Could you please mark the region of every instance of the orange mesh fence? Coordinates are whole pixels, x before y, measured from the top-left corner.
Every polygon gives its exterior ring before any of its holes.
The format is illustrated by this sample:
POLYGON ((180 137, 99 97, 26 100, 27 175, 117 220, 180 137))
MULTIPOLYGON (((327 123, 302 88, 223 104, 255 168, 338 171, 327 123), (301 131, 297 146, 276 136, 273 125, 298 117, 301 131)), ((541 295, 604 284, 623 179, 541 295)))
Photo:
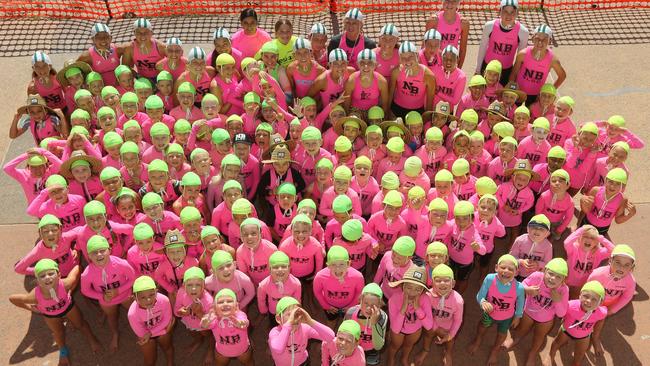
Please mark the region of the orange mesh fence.
MULTIPOLYGON (((157 17, 201 15, 236 14, 248 7, 255 8, 261 14, 307 15, 329 12, 340 13, 354 7, 368 13, 383 13, 425 11, 435 10, 441 7, 442 0, 431 1, 397 0, 310 0, 294 1, 272 0, 225 1, 211 0, 0 0, 0 18, 13 18, 38 17, 87 19, 143 17, 157 17)), ((573 0, 519 0, 520 8, 525 9, 570 10, 620 9, 625 8, 650 8, 650 1, 602 0, 595 1, 573 0)), ((461 11, 476 11, 495 10, 498 6, 498 0, 463 0, 460 5, 461 11)))

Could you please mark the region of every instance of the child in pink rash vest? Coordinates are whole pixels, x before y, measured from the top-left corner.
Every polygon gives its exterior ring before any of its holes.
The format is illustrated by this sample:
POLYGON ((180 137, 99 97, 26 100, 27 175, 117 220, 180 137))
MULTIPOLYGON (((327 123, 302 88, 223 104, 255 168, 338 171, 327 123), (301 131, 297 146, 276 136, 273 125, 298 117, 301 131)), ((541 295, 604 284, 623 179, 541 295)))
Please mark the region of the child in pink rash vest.
POLYGON ((452 230, 452 226, 453 222, 447 220, 448 212, 449 211, 447 203, 442 198, 436 198, 430 202, 428 208, 428 224, 419 231, 416 240, 416 255, 421 258, 425 258, 427 245, 435 241, 447 243, 452 230))
POLYGON ((591 336, 594 331, 594 325, 605 319, 607 315, 607 307, 601 304, 605 296, 605 291, 602 285, 597 281, 591 281, 582 286, 580 293, 580 298, 577 300, 570 300, 560 330, 552 343, 548 356, 545 360, 545 364, 549 364, 554 363, 556 352, 572 339, 574 342, 574 348, 573 357, 571 361, 571 365, 580 365, 590 345, 593 340, 591 336))
POLYGON ((550 131, 547 137, 547 139, 552 146, 558 146, 563 147, 567 139, 569 139, 576 134, 576 130, 574 122, 572 121, 570 117, 573 112, 573 108, 576 102, 569 96, 563 96, 558 99, 555 104, 555 109, 553 118, 550 121, 550 131))
POLYGON ((149 342, 155 342, 159 344, 165 353, 167 360, 173 360, 174 352, 172 336, 172 332, 175 322, 170 301, 166 296, 157 292, 156 288, 156 284, 152 278, 147 276, 142 276, 135 280, 133 288, 135 300, 130 306, 128 313, 128 321, 133 331, 138 338, 137 342, 141 347, 145 359, 156 359, 157 347, 150 347, 149 342))
POLYGON ((559 239, 561 235, 566 229, 572 220, 574 213, 574 205, 572 197, 567 192, 569 186, 570 176, 564 169, 559 169, 551 173, 550 184, 550 189, 545 191, 538 199, 535 208, 536 214, 543 214, 551 221, 551 233, 554 240, 559 239))
POLYGON ((588 174, 587 183, 585 187, 586 192, 594 187, 604 185, 606 176, 609 171, 614 168, 621 168, 626 172, 629 179, 630 172, 625 163, 629 154, 629 145, 625 142, 616 142, 610 149, 607 156, 603 157, 597 159, 592 170, 588 174))
POLYGON ((352 268, 362 271, 365 267, 367 258, 374 260, 378 254, 377 251, 378 244, 372 237, 363 231, 363 225, 361 221, 356 219, 350 219, 345 222, 341 229, 341 235, 336 237, 333 242, 333 245, 341 246, 347 250, 349 254, 352 268))
POLYGON ((444 345, 443 358, 444 362, 448 364, 452 362, 452 353, 456 335, 463 321, 464 301, 461 295, 453 289, 454 283, 454 279, 453 270, 448 266, 444 264, 438 264, 431 272, 432 284, 432 288, 428 294, 431 302, 434 325, 431 330, 424 330, 423 348, 416 360, 422 359, 427 356, 433 344, 433 340, 437 344, 444 345))
POLYGON ((188 268, 198 266, 198 261, 194 258, 187 255, 185 243, 185 239, 177 229, 167 231, 165 238, 164 249, 167 259, 159 265, 154 274, 154 278, 159 285, 166 291, 173 304, 175 302, 177 290, 182 286, 183 275, 188 268))
POLYGON ((518 328, 511 332, 512 338, 503 343, 507 350, 513 349, 520 341, 524 337, 533 330, 533 341, 527 357, 528 364, 534 364, 547 335, 554 326, 555 317, 563 318, 567 311, 569 296, 569 291, 564 281, 568 270, 566 262, 561 258, 556 258, 548 262, 544 270, 535 272, 528 276, 522 283, 527 295, 524 307, 524 315, 518 328))
POLYGON ((301 282, 289 272, 290 262, 289 258, 283 251, 276 251, 269 257, 270 273, 257 287, 257 303, 260 314, 268 314, 272 325, 282 324, 275 322, 276 308, 279 301, 284 297, 289 296, 299 301, 301 300, 302 286, 301 282))
POLYGON ((477 178, 470 173, 470 164, 467 160, 460 158, 455 161, 452 167, 454 177, 454 181, 452 186, 452 190, 455 196, 460 200, 469 200, 476 192, 475 186, 477 178))
POLYGON ((327 253, 327 266, 317 273, 313 282, 313 288, 314 296, 323 310, 329 322, 333 323, 344 315, 346 310, 358 302, 364 283, 363 275, 357 270, 350 267, 350 261, 348 252, 343 247, 337 246, 332 246, 327 253))
POLYGON ((390 283, 401 280, 406 272, 414 265, 412 259, 415 249, 415 243, 413 239, 407 236, 401 236, 396 242, 392 250, 385 253, 382 258, 374 277, 373 282, 380 285, 385 297, 389 299, 398 292, 396 288, 390 287, 390 283))
POLYGON ((85 224, 83 213, 83 207, 87 201, 82 196, 74 195, 68 193, 67 182, 62 176, 54 174, 50 176, 45 183, 45 187, 28 206, 27 213, 32 216, 38 217, 42 217, 46 214, 51 214, 61 219, 63 232, 66 232, 77 227, 85 224))
POLYGON ((434 186, 427 193, 427 200, 433 200, 437 198, 440 198, 445 201, 449 209, 448 215, 448 219, 453 219, 453 211, 451 210, 455 205, 458 201, 458 197, 453 193, 453 175, 450 171, 443 169, 437 172, 434 181, 434 186))
POLYGON ((423 164, 423 169, 430 179, 430 181, 434 181, 435 174, 440 168, 443 159, 448 152, 442 143, 442 131, 437 127, 430 127, 425 133, 425 141, 424 145, 418 148, 413 155, 419 157, 423 164))
POLYGON ((425 191, 421 187, 417 186, 410 189, 408 193, 408 199, 407 206, 400 214, 400 215, 406 224, 407 228, 407 235, 416 238, 420 230, 428 226, 428 219, 426 215, 427 209, 425 205, 426 201, 425 191))
POLYGON ((379 253, 384 253, 392 248, 394 242, 399 236, 406 235, 408 228, 401 216, 399 216, 403 206, 403 202, 402 195, 397 191, 394 190, 387 193, 383 200, 384 205, 384 209, 373 214, 368 221, 368 228, 367 232, 377 241, 379 249, 379 253))
POLYGON ((367 156, 360 156, 355 159, 354 168, 354 175, 350 183, 350 188, 358 194, 360 200, 362 215, 368 218, 371 214, 372 200, 380 190, 379 184, 372 175, 372 162, 367 156))
POLYGON ((126 259, 133 268, 138 276, 153 276, 156 270, 163 261, 167 261, 165 255, 161 253, 163 245, 154 241, 154 234, 153 230, 148 224, 140 223, 134 227, 133 232, 135 243, 127 252, 126 259))
POLYGON ((279 242, 281 237, 283 236, 287 228, 292 222, 293 218, 296 216, 297 206, 296 207, 297 194, 296 187, 291 182, 284 182, 275 189, 276 201, 273 205, 273 213, 271 230, 272 236, 275 242, 279 242))
MULTIPOLYGON (((387 359, 395 361, 398 351, 402 352, 400 360, 402 364, 406 363, 414 346, 419 340, 423 330, 430 331, 434 326, 431 299, 426 288, 426 274, 423 267, 413 266, 406 272, 401 280, 389 284, 396 292, 388 299, 388 312, 391 332, 390 343, 387 352, 387 359)), ((394 365, 394 362, 389 361, 389 365, 394 365)))
POLYGON ((506 171, 506 177, 512 176, 510 181, 503 183, 499 186, 495 195, 500 203, 498 209, 498 216, 500 220, 506 228, 507 233, 514 237, 518 237, 520 232, 519 225, 521 224, 523 213, 529 210, 534 204, 534 195, 528 184, 533 178, 530 163, 526 160, 518 160, 514 168, 506 171))
POLYGON ((154 239, 161 242, 167 232, 167 231, 180 228, 180 218, 172 212, 163 209, 164 201, 157 193, 150 192, 145 194, 142 200, 142 205, 145 216, 140 219, 138 223, 145 223, 151 226, 154 230, 154 239))
POLYGON ((494 237, 503 237, 506 233, 505 228, 496 215, 498 203, 497 199, 493 194, 486 193, 478 199, 477 208, 477 213, 474 219, 474 225, 486 249, 486 253, 479 257, 480 278, 484 278, 488 271, 488 267, 494 252, 494 237))
POLYGON ((291 236, 281 242, 278 249, 288 255, 291 260, 291 274, 302 280, 307 280, 318 272, 323 268, 324 256, 325 251, 321 243, 311 236, 312 226, 312 220, 304 214, 299 214, 292 220, 291 227, 291 236))
POLYGON ((205 279, 205 288, 212 294, 216 294, 222 289, 227 288, 233 291, 241 301, 239 306, 243 309, 246 309, 248 305, 255 297, 255 287, 249 277, 241 271, 237 270, 233 258, 230 253, 223 250, 216 250, 212 256, 211 260, 212 270, 212 274, 205 279))
MULTIPOLYGON (((588 281, 597 281, 602 284, 605 290, 605 295, 602 305, 607 307, 607 315, 608 317, 617 313, 630 302, 634 294, 636 287, 636 281, 632 273, 635 266, 636 258, 634 250, 630 246, 623 244, 615 245, 610 258, 609 265, 595 269, 589 277, 588 281)), ((605 323, 605 320, 596 323, 592 339, 596 353, 602 355, 601 333, 605 323)))
POLYGON ((209 313, 205 315, 201 321, 202 328, 211 329, 215 340, 216 360, 218 364, 227 364, 231 358, 236 358, 244 365, 253 366, 252 351, 248 334, 248 328, 250 323, 245 312, 241 311, 235 294, 232 290, 226 289, 222 289, 215 296, 212 309, 209 313))
POLYGON ((453 226, 448 245, 449 252, 450 266, 453 270, 456 281, 456 288, 458 292, 462 294, 466 289, 468 284, 467 282, 472 271, 475 253, 480 256, 485 254, 486 250, 478 231, 474 225, 475 208, 469 201, 460 201, 453 207, 454 219, 453 226))
POLYGON ((594 123, 587 123, 580 128, 580 133, 565 141, 564 148, 567 153, 566 161, 564 168, 569 174, 571 178, 570 184, 572 193, 576 192, 582 188, 586 187, 590 173, 594 168, 598 152, 595 144, 595 140, 597 136, 597 129, 594 123))
POLYGON ((241 223, 240 228, 242 243, 237 249, 237 268, 249 276, 255 285, 258 285, 263 279, 269 275, 268 260, 271 254, 277 250, 276 246, 268 240, 262 238, 262 227, 260 221, 254 218, 248 218, 241 223))
POLYGON ((344 320, 341 324, 336 335, 333 339, 322 342, 321 353, 322 365, 349 366, 361 366, 366 365, 366 360, 364 352, 359 343, 361 334, 359 325, 353 320, 344 320))
POLYGON ((598 233, 597 229, 590 225, 584 225, 575 231, 564 240, 564 248, 567 254, 567 260, 569 267, 569 273, 566 282, 571 291, 571 298, 576 298, 580 287, 586 282, 589 276, 603 261, 609 257, 614 247, 613 243, 598 233))
POLYGON ((328 327, 314 320, 300 305, 298 300, 289 296, 282 298, 275 307, 275 319, 279 325, 273 327, 269 333, 268 344, 275 365, 280 366, 295 366, 302 365, 308 360, 309 356, 307 349, 309 340, 312 339, 323 341, 331 340, 334 336, 334 332, 328 327))
POLYGON ((520 159, 528 159, 531 163, 533 167, 544 162, 547 155, 552 145, 545 139, 549 131, 545 128, 549 126, 548 121, 544 118, 540 118, 533 123, 533 134, 522 139, 517 146, 517 150, 516 157, 520 159))
POLYGON ((40 260, 46 258, 54 260, 58 265, 59 271, 62 278, 67 277, 70 272, 75 266, 79 264, 79 259, 73 252, 71 246, 76 238, 76 231, 69 231, 66 233, 62 233, 60 220, 52 215, 46 214, 39 222, 38 227, 40 240, 36 244, 25 257, 15 264, 14 269, 16 273, 23 275, 34 275, 34 265, 40 260))
POLYGON ((599 128, 599 132, 596 144, 597 144, 599 152, 599 157, 607 156, 612 146, 619 142, 624 142, 628 144, 629 148, 636 149, 641 149, 645 147, 644 141, 635 134, 625 127, 626 123, 624 118, 618 114, 610 117, 607 121, 599 121, 595 122, 599 128))
POLYGON ((25 195, 28 204, 32 202, 35 198, 44 188, 46 179, 51 175, 58 171, 62 163, 60 159, 50 152, 44 149, 36 148, 18 156, 6 164, 3 168, 4 172, 19 183, 25 195), (27 161, 27 168, 17 168, 23 161, 27 161), (31 153, 32 150, 37 153, 31 153))
POLYGON ((509 180, 509 177, 505 177, 505 170, 513 168, 517 161, 514 157, 517 147, 516 139, 510 137, 506 137, 498 144, 499 155, 492 160, 488 165, 487 170, 487 176, 494 180, 499 185, 509 180))
POLYGON ((346 167, 344 168, 340 167, 335 169, 334 174, 334 185, 323 192, 320 202, 319 209, 319 214, 324 216, 327 220, 331 219, 333 215, 332 208, 333 202, 336 197, 343 194, 351 198, 352 204, 352 212, 357 215, 361 215, 362 211, 361 202, 357 192, 350 188, 350 182, 352 178, 350 169, 346 167), (350 177, 347 181, 337 178, 336 172, 340 170, 344 170, 346 169, 350 172, 350 177), (346 187, 339 187, 340 185, 344 185, 346 187), (342 182, 337 182, 338 181, 344 181, 342 182))
POLYGON ((510 250, 510 254, 519 260, 517 281, 522 281, 532 273, 541 270, 553 256, 553 250, 552 245, 547 239, 550 234, 550 221, 544 214, 539 214, 532 217, 527 226, 528 232, 516 238, 510 250))

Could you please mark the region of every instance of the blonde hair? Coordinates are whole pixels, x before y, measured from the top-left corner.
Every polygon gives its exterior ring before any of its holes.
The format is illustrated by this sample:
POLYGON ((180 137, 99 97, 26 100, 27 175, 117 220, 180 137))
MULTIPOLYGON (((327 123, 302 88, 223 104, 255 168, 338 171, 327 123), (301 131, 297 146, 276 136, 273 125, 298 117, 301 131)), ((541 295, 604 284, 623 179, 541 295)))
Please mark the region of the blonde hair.
POLYGON ((582 236, 587 235, 594 237, 598 237, 599 235, 597 228, 592 225, 588 224, 586 224, 582 226, 583 230, 582 236))

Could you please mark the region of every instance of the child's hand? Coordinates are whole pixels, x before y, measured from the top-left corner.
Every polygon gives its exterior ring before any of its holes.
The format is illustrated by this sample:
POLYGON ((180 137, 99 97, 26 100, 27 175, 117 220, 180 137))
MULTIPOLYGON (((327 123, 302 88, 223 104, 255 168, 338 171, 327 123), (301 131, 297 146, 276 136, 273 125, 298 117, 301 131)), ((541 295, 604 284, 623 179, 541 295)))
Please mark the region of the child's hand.
POLYGON ((485 300, 480 303, 482 309, 485 313, 489 314, 494 310, 493 305, 486 300, 485 300))
POLYGON ((553 302, 558 302, 562 301, 562 296, 560 292, 556 289, 551 289, 551 298, 553 302))
POLYGON ((378 306, 374 306, 374 304, 371 309, 371 314, 369 319, 370 325, 374 326, 377 323, 381 312, 378 306))
POLYGON ((333 307, 334 308, 331 308, 325 311, 329 314, 333 315, 338 313, 338 309, 333 307))
POLYGON ((409 301, 406 294, 403 294, 403 299, 402 306, 400 310, 400 314, 405 315, 406 312, 409 304, 409 301))
POLYGON ((517 328, 520 322, 521 317, 515 317, 513 320, 510 328, 512 329, 517 328))
POLYGON ((145 344, 150 340, 151 334, 152 333, 146 333, 146 334, 138 339, 137 344, 141 346, 145 344))
POLYGON ((539 294, 539 286, 531 286, 529 287, 525 287, 525 295, 528 296, 535 296, 539 294))
POLYGON ((178 310, 178 314, 181 316, 186 316, 190 314, 189 309, 186 307, 182 307, 178 310))
POLYGON ((625 216, 634 216, 636 213, 636 207, 632 202, 628 200, 627 203, 625 210, 626 212, 625 216))
POLYGON ((193 304, 189 306, 188 311, 189 311, 197 317, 200 318, 202 318, 204 314, 204 311, 202 305, 199 303, 193 303, 193 304))
POLYGON ((441 328, 440 328, 436 331, 443 334, 437 335, 436 335, 435 339, 435 343, 438 344, 442 344, 447 342, 452 339, 451 338, 449 331, 441 328))
POLYGON ((307 311, 302 308, 295 308, 295 313, 298 318, 297 319, 298 321, 303 323, 309 325, 313 324, 314 320, 313 319, 307 311))
POLYGON ((296 98, 295 97, 293 107, 291 106, 288 107, 290 112, 294 115, 299 118, 303 116, 304 116, 304 110, 301 104, 300 103, 300 99, 296 98))
POLYGON ((114 289, 109 289, 104 292, 103 297, 104 301, 109 302, 114 298, 116 294, 116 290, 114 289))
POLYGON ((480 250, 480 246, 478 242, 472 242, 471 245, 471 247, 474 252, 478 252, 480 250))
POLYGON ((332 102, 331 103, 331 107, 333 108, 343 103, 349 96, 342 93, 337 99, 332 102))

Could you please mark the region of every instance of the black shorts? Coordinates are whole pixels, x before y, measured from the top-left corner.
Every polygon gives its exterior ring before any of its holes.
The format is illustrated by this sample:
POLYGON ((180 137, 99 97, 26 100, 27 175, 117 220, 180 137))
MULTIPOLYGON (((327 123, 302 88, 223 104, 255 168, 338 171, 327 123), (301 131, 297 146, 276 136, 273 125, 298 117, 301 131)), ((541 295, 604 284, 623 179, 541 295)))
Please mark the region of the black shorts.
POLYGON ((528 95, 525 102, 525 105, 529 107, 537 100, 538 96, 539 95, 528 95))
POLYGON ((482 266, 483 268, 489 266, 490 263, 494 253, 494 249, 493 251, 484 255, 480 255, 476 254, 476 255, 478 258, 478 262, 481 268, 482 266))
POLYGON ((450 265, 454 273, 454 278, 457 280, 464 281, 468 279, 472 271, 474 266, 474 262, 473 261, 469 264, 465 265, 460 264, 456 262, 451 259, 449 259, 450 265))
POLYGON ((604 227, 600 227, 589 222, 589 221, 585 215, 581 221, 578 226, 582 226, 587 224, 595 227, 600 235, 604 235, 607 234, 610 227, 610 225, 604 227))
POLYGON ((424 110, 424 108, 420 108, 416 109, 405 108, 397 104, 393 101, 391 104, 391 110, 396 117, 400 117, 404 120, 407 113, 414 110, 420 112, 418 113, 422 114, 424 110))
POLYGON ((560 330, 570 338, 573 340, 580 340, 589 338, 592 335, 590 334, 584 337, 578 338, 573 336, 567 332, 563 325, 560 328, 560 330))
POLYGON ((43 313, 42 315, 48 318, 62 318, 66 316, 72 309, 75 305, 74 298, 71 297, 71 301, 67 308, 62 312, 56 315, 51 315, 45 314, 43 313))
MULTIPOLYGON (((499 79, 500 84, 504 86, 509 82, 509 78, 512 70, 512 67, 508 68, 503 68, 500 77, 500 81, 499 79)), ((483 75, 485 71, 487 64, 484 60, 481 67, 481 74, 483 75)))
POLYGON ((329 313, 330 312, 325 311, 325 314, 328 320, 332 321, 336 320, 340 318, 341 319, 344 317, 345 313, 346 312, 342 309, 337 309, 337 312, 333 314, 329 313))
POLYGON ((522 282, 527 278, 522 276, 517 275, 519 276, 515 276, 515 279, 519 282, 521 283, 522 282))

